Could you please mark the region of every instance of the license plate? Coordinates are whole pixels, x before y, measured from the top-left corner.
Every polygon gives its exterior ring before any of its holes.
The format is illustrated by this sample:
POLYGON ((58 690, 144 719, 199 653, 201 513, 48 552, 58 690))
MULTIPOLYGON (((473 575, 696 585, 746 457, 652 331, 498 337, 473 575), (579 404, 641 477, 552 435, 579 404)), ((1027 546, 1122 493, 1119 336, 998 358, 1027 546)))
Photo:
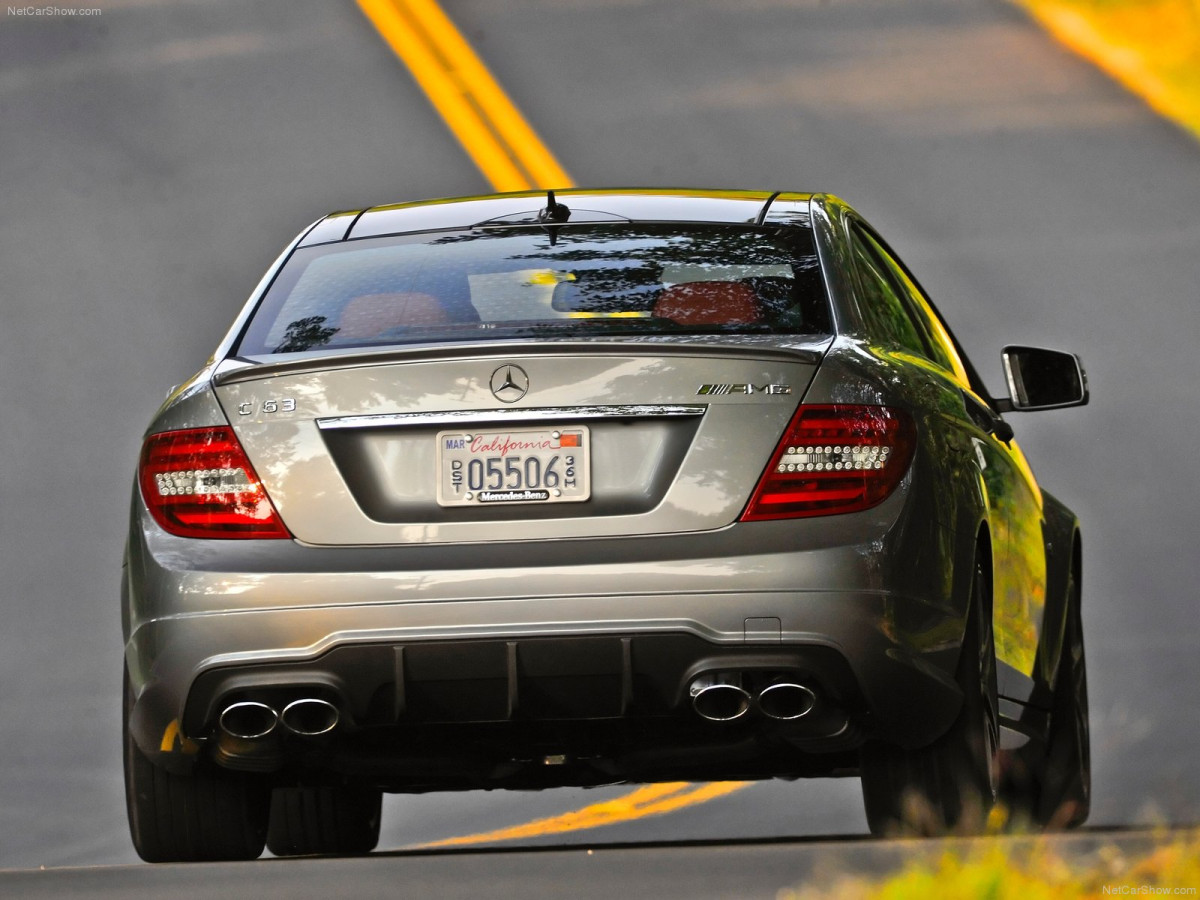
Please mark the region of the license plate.
POLYGON ((590 435, 587 426, 573 426, 568 428, 556 428, 439 432, 436 438, 438 450, 438 503, 442 506, 487 506, 500 504, 580 502, 590 498, 590 435))

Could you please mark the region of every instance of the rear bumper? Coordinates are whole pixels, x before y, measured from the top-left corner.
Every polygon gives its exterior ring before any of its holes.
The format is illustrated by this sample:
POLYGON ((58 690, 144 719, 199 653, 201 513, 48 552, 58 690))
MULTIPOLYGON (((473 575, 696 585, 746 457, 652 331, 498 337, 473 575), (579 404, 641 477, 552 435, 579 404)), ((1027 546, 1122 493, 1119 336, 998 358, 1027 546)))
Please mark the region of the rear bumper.
MULTIPOLYGON (((961 698, 939 655, 890 638, 884 624, 902 599, 884 594, 813 592, 759 595, 715 594, 686 597, 690 617, 678 616, 681 597, 641 595, 580 602, 579 598, 437 604, 438 620, 475 618, 451 636, 422 621, 421 612, 397 605, 281 610, 209 615, 147 623, 136 632, 130 646, 132 660, 153 659, 133 711, 130 727, 142 751, 164 763, 189 764, 188 751, 212 738, 218 712, 234 700, 255 699, 281 709, 289 700, 311 695, 330 700, 343 711, 342 733, 394 725, 416 731, 434 725, 606 720, 687 719, 719 731, 724 725, 702 722, 691 710, 687 687, 702 672, 773 673, 812 687, 820 701, 813 713, 786 730, 797 746, 812 753, 842 748, 847 733, 915 746, 930 742, 951 723, 961 698), (747 618, 761 626, 764 611, 777 613, 781 622, 805 621, 809 630, 764 642, 762 631, 746 633, 747 618), (604 605, 607 619, 568 618, 563 607, 604 605), (511 622, 511 603, 532 619, 518 630, 511 622)), ((768 732, 779 731, 778 724, 752 714, 747 717, 768 732)))
POLYGON ((332 700, 343 710, 339 734, 364 735, 386 729, 414 735, 447 727, 499 728, 511 743, 549 723, 607 722, 613 733, 640 733, 652 745, 675 727, 721 730, 730 726, 702 721, 692 710, 687 686, 701 672, 781 673, 813 684, 823 705, 787 728, 754 713, 736 725, 746 736, 784 734, 800 749, 819 754, 872 736, 912 747, 929 742, 948 728, 961 701, 953 677, 963 616, 944 592, 920 581, 922 569, 888 562, 914 556, 893 545, 898 538, 938 547, 937 536, 895 526, 898 511, 890 501, 872 511, 822 520, 740 525, 718 532, 580 543, 564 541, 411 548, 313 548, 286 541, 210 542, 173 538, 144 523, 132 536, 127 566, 126 661, 136 697, 129 727, 143 752, 165 766, 185 768, 213 741, 218 712, 235 698, 284 703, 302 689, 332 700))

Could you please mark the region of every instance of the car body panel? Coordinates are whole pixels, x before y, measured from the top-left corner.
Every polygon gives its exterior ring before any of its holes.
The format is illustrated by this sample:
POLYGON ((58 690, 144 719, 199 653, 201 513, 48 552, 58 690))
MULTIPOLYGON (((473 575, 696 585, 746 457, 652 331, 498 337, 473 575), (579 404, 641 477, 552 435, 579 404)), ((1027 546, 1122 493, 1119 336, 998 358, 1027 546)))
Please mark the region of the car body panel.
MULTIPOLYGON (((931 337, 954 345, 948 369, 903 347, 871 345, 871 352, 888 361, 888 370, 912 375, 915 405, 939 411, 944 428, 929 429, 931 434, 941 434, 941 443, 932 454, 944 467, 939 476, 947 484, 961 484, 967 471, 977 472, 981 499, 987 508, 985 520, 992 539, 992 581, 995 593, 996 649, 1006 696, 1025 700, 1030 693, 1046 595, 1046 542, 1042 530, 1042 494, 1016 439, 1001 440, 991 428, 998 416, 969 374, 962 351, 910 272, 897 260, 899 286, 930 319, 937 333, 931 337)), ((857 278, 858 288, 846 291, 843 330, 870 340, 866 314, 860 304, 863 293, 860 269, 845 252, 840 266, 857 278)), ((826 207, 845 234, 858 225, 875 237, 869 226, 842 202, 832 199, 826 207)), ((954 531, 964 526, 958 516, 979 519, 979 510, 969 503, 966 510, 939 509, 944 524, 954 531)), ((953 503, 955 492, 940 492, 938 498, 953 503)), ((881 250, 890 256, 892 250, 880 240, 881 250)))

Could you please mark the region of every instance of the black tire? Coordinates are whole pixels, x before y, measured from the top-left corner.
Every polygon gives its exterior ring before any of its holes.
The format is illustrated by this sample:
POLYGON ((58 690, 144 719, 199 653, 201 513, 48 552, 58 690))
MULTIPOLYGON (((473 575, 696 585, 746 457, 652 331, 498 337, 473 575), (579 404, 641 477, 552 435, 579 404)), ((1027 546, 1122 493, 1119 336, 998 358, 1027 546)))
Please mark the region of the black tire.
POLYGON ((276 788, 272 795, 267 847, 276 856, 323 854, 353 855, 369 853, 378 843, 380 829, 382 791, 370 788, 338 786, 276 788))
POLYGON ((870 744, 862 750, 860 765, 865 810, 872 835, 900 835, 977 834, 984 830, 998 791, 998 713, 994 633, 992 625, 990 576, 981 560, 975 564, 967 622, 955 677, 965 697, 958 715, 948 731, 931 745, 913 750, 881 743, 870 744))
POLYGON ((123 711, 124 768, 128 819, 132 839, 138 855, 147 862, 168 862, 242 860, 254 859, 261 855, 264 845, 269 805, 269 788, 262 779, 248 774, 223 770, 205 760, 198 762, 192 775, 173 774, 155 766, 140 750, 130 735, 128 724, 132 695, 126 672, 123 711))
POLYGON ((1072 572, 1067 587, 1067 609, 1061 661, 1055 679, 1052 708, 1046 743, 1032 742, 1012 753, 1006 761, 1002 798, 1009 808, 1011 821, 1018 828, 1030 826, 1051 830, 1074 828, 1084 823, 1090 811, 1091 777, 1087 684, 1081 612, 1081 599, 1077 576, 1072 572))

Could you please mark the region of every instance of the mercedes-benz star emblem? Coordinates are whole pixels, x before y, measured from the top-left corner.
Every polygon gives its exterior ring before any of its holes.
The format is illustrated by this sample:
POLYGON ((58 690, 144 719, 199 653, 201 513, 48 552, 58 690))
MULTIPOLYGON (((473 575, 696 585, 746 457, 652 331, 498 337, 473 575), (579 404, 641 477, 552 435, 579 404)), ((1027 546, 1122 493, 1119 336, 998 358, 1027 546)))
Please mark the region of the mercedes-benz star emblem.
POLYGON ((520 366, 506 365, 495 370, 491 376, 490 385, 492 391, 496 398, 505 403, 513 403, 523 398, 529 389, 529 379, 527 374, 520 366))

